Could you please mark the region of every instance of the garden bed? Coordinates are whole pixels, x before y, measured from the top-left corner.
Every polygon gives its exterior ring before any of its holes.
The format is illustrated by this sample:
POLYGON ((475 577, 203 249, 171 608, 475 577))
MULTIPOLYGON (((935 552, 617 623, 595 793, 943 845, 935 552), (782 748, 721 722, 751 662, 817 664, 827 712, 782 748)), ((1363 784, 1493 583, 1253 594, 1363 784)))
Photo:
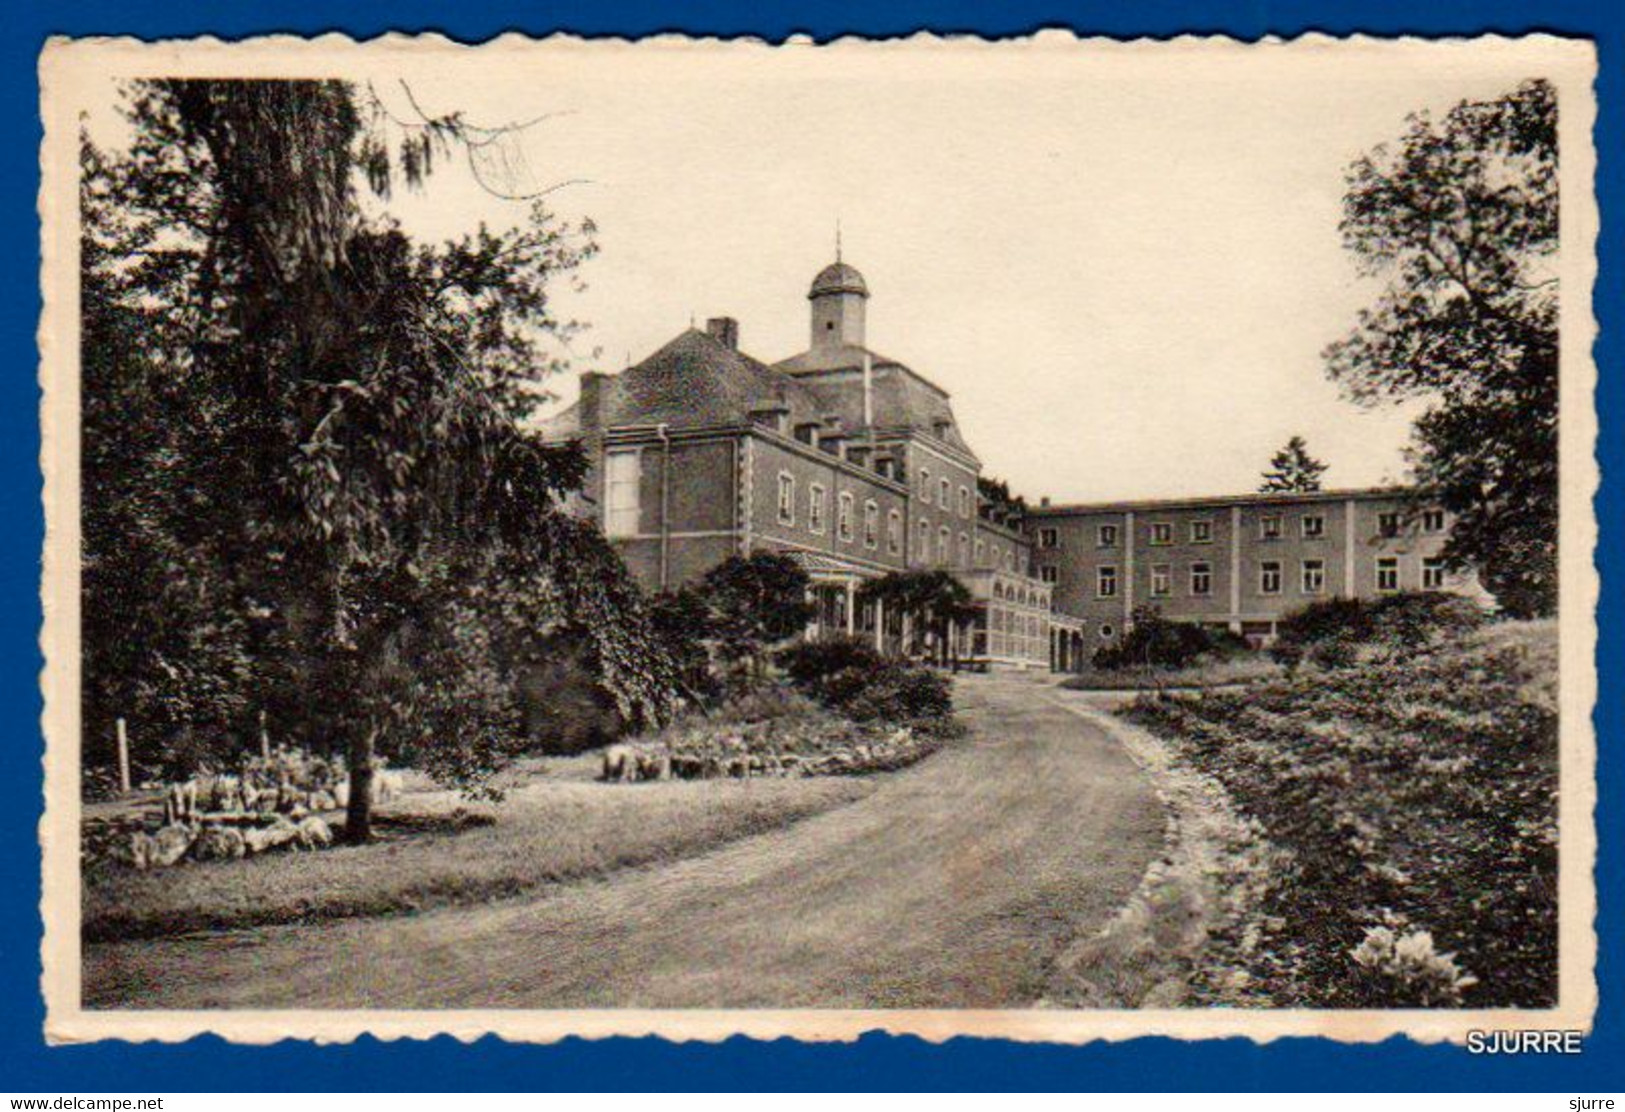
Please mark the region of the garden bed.
POLYGON ((1262 654, 1250 654, 1245 656, 1201 662, 1182 668, 1130 669, 1104 669, 1089 667, 1062 682, 1062 686, 1071 690, 1094 691, 1134 691, 1164 689, 1198 690, 1250 684, 1281 678, 1284 674, 1284 667, 1262 654))
POLYGON ((1256 819, 1280 862, 1254 916, 1213 940, 1211 967, 1228 971, 1223 982, 1204 986, 1214 1002, 1301 1007, 1551 1007, 1557 1000, 1557 719, 1554 698, 1556 629, 1550 622, 1493 626, 1454 645, 1440 644, 1413 657, 1303 673, 1234 693, 1143 699, 1124 713, 1174 743, 1181 759, 1221 783, 1240 811, 1256 819))

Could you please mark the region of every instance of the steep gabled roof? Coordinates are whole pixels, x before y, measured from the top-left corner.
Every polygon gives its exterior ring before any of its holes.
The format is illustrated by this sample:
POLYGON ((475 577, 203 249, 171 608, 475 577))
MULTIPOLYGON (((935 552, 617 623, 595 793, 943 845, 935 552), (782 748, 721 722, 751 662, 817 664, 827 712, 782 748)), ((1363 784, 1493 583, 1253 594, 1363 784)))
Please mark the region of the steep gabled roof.
POLYGON ((580 436, 579 403, 573 403, 555 413, 534 422, 535 431, 544 441, 559 442, 570 440, 580 436))
POLYGON ((873 423, 879 429, 907 428, 934 435, 940 423, 948 423, 944 443, 960 452, 976 458, 958 431, 948 394, 926 378, 900 362, 853 344, 812 349, 775 364, 773 369, 785 373, 816 396, 825 412, 840 414, 849 428, 861 427, 863 421, 862 368, 865 356, 870 359, 873 423))
POLYGON ((741 423, 749 419, 753 410, 779 405, 788 411, 792 422, 814 422, 824 418, 817 398, 797 381, 730 347, 706 333, 691 328, 636 365, 603 380, 600 419, 604 427, 663 423, 679 428, 741 423))

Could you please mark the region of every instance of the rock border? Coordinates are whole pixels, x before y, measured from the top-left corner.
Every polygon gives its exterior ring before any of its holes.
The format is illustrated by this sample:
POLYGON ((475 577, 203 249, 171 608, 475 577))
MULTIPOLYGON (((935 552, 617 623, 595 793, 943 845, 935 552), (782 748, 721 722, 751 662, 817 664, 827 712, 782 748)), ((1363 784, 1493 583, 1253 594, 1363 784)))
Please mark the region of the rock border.
POLYGON ((1257 820, 1241 815, 1221 782, 1181 761, 1171 743, 1098 707, 1059 694, 1049 701, 1106 732, 1146 775, 1166 817, 1162 851, 1149 866, 1132 896, 1106 925, 1092 935, 1075 940, 1057 958, 1041 1008, 1167 1008, 1196 1005, 1259 1005, 1268 1003, 1247 995, 1247 974, 1208 960, 1217 936, 1246 939, 1246 925, 1266 890, 1274 854, 1257 820))

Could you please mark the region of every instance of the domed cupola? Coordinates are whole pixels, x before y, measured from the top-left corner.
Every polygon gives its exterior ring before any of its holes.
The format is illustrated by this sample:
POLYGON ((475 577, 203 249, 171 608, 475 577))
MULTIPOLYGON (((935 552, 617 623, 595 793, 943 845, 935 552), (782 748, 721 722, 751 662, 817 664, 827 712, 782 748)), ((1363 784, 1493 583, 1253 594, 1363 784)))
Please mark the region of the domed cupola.
POLYGON ((811 305, 811 346, 815 349, 844 346, 863 346, 865 342, 865 303, 870 295, 864 279, 860 272, 837 257, 836 261, 820 271, 813 281, 808 295, 811 305))
POLYGON ((834 294, 851 294, 865 298, 869 297, 868 289, 861 273, 848 264, 838 261, 824 268, 814 279, 808 297, 812 299, 834 294))

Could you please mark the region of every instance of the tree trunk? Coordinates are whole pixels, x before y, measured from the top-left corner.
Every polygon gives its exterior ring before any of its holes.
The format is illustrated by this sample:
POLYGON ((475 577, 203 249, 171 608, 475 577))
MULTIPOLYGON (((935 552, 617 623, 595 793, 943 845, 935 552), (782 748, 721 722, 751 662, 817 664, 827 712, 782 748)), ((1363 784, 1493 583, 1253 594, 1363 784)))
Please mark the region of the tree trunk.
POLYGON ((345 840, 351 844, 363 844, 370 840, 371 828, 374 771, 373 763, 377 728, 369 723, 365 728, 352 734, 348 748, 349 794, 346 811, 345 840))

